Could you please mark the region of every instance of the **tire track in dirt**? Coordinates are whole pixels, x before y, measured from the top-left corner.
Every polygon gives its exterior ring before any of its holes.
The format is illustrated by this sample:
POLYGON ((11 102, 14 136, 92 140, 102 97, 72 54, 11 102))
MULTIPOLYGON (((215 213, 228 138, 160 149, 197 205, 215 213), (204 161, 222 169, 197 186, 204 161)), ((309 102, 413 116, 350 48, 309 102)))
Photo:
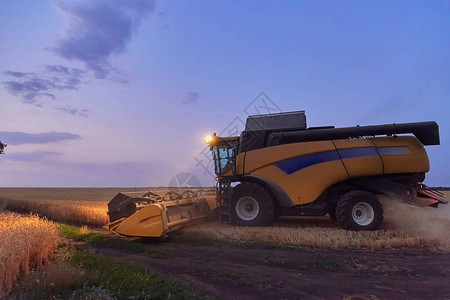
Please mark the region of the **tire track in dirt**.
POLYGON ((151 271, 195 286, 206 293, 221 299, 259 299, 263 298, 284 299, 306 298, 311 299, 342 299, 347 296, 356 295, 364 295, 370 299, 425 299, 444 299, 450 297, 450 255, 443 253, 437 253, 421 250, 401 250, 378 252, 355 250, 344 251, 277 248, 267 248, 255 246, 205 245, 192 245, 181 242, 174 241, 165 243, 151 244, 152 248, 171 253, 171 257, 167 259, 157 258, 141 254, 131 254, 115 249, 96 247, 86 244, 83 247, 104 255, 139 265, 151 271))

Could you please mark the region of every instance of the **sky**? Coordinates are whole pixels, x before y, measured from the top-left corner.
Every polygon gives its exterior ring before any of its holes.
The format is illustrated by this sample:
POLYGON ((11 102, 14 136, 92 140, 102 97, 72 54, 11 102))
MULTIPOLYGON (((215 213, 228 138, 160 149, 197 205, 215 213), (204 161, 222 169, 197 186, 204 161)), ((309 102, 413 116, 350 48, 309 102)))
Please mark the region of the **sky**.
POLYGON ((333 125, 339 127, 425 121, 436 121, 440 127, 441 145, 427 147, 431 168, 425 183, 432 186, 450 186, 450 148, 450 1, 444 1, 168 1, 137 0, 59 1, 3 0, 0 10, 0 140, 8 145, 0 159, 0 187, 114 187, 166 186, 174 183, 199 182, 203 185, 213 185, 213 173, 204 139, 209 133, 228 134, 240 132, 248 114, 305 110, 309 126, 333 125))

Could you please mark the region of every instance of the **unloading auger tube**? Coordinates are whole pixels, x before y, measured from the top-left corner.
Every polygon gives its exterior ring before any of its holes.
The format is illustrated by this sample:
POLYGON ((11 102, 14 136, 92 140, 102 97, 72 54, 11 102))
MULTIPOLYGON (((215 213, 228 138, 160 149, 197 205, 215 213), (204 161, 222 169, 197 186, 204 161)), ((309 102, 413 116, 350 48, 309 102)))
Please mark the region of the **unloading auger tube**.
POLYGON ((168 233, 190 225, 208 216, 216 206, 215 198, 209 197, 201 197, 203 190, 197 191, 187 190, 182 193, 170 192, 161 197, 157 194, 150 191, 134 192, 122 192, 117 194, 108 204, 108 213, 110 222, 102 227, 123 236, 146 237, 163 237, 168 233))
POLYGON ((212 151, 217 182, 216 197, 220 210, 220 220, 238 225, 257 226, 268 224, 277 216, 323 216, 327 214, 345 229, 356 230, 376 230, 383 222, 383 208, 378 199, 380 195, 386 195, 414 205, 437 207, 439 203, 447 203, 443 193, 426 187, 423 183, 426 174, 429 170, 429 160, 424 146, 440 145, 439 128, 436 121, 337 128, 333 126, 307 127, 305 111, 283 113, 248 116, 245 129, 239 136, 219 137, 214 134, 208 137, 206 141, 212 151))

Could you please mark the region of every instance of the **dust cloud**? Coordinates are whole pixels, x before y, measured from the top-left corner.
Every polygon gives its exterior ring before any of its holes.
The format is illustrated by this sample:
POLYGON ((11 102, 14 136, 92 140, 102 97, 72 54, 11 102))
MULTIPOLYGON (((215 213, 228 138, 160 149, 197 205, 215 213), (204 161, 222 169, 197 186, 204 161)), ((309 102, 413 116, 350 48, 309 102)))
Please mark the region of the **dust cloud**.
POLYGON ((432 243, 436 246, 443 250, 450 250, 450 235, 449 231, 450 225, 450 204, 439 204, 439 208, 425 207, 420 207, 406 204, 397 199, 388 197, 380 199, 383 205, 385 219, 384 226, 388 229, 397 229, 410 232, 414 235, 422 238, 432 243))

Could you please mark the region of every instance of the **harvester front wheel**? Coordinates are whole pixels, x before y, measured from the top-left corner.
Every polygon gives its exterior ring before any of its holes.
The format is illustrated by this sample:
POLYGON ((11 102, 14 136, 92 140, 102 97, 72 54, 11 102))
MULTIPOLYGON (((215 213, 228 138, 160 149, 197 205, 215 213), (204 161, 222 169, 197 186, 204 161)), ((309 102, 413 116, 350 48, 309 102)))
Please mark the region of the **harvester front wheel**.
POLYGON ((265 225, 271 222, 274 218, 275 210, 273 200, 270 194, 263 186, 256 183, 248 182, 244 182, 235 187, 232 195, 231 219, 232 223, 236 225, 247 226, 256 226, 265 225))
POLYGON ((383 220, 383 209, 381 204, 375 195, 365 191, 352 191, 343 195, 339 200, 336 207, 336 213, 337 221, 345 230, 375 230, 379 228, 383 220))

